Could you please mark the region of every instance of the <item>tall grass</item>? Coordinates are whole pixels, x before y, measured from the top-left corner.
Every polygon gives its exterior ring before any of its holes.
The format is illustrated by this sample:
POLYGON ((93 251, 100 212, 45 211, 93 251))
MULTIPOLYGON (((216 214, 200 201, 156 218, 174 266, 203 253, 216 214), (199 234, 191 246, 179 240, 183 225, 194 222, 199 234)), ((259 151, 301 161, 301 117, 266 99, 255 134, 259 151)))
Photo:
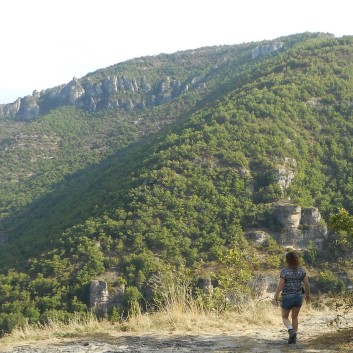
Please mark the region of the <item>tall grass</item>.
MULTIPOLYGON (((0 339, 0 350, 14 345, 35 342, 51 342, 68 338, 95 337, 106 338, 129 334, 135 335, 154 334, 162 335, 173 334, 236 334, 262 327, 283 327, 279 308, 272 306, 269 299, 260 301, 250 300, 236 307, 224 310, 216 310, 206 305, 208 301, 200 300, 200 296, 195 296, 191 289, 191 285, 188 281, 170 278, 159 283, 156 288, 158 292, 155 303, 146 313, 134 305, 134 309, 129 313, 128 317, 117 322, 112 322, 107 319, 98 319, 94 314, 76 314, 67 324, 54 318, 50 320, 45 324, 25 325, 14 329, 11 333, 0 339)), ((304 306, 304 312, 312 309, 304 306)))
POLYGON ((0 350, 19 344, 30 344, 34 342, 52 342, 69 338, 91 337, 96 336, 108 338, 123 334, 134 334, 138 335, 147 334, 221 334, 237 332, 255 326, 280 324, 280 318, 279 311, 268 302, 259 302, 251 301, 236 310, 219 311, 207 309, 200 300, 192 295, 189 284, 175 282, 171 282, 159 290, 159 298, 149 312, 134 309, 127 318, 114 323, 106 319, 98 319, 94 314, 76 314, 67 324, 54 318, 49 320, 46 324, 25 325, 14 329, 11 333, 0 339, 0 350))
POLYGON ((226 311, 219 313, 202 309, 198 303, 189 299, 183 302, 182 298, 170 297, 170 301, 163 307, 156 311, 147 313, 138 312, 117 323, 113 323, 106 319, 98 320, 95 315, 77 315, 67 323, 52 319, 45 324, 26 325, 16 328, 9 334, 0 339, 1 346, 0 350, 21 343, 42 342, 59 340, 76 337, 99 336, 112 337, 122 334, 197 334, 228 334, 267 325, 281 325, 280 312, 269 303, 262 303, 250 302, 239 310, 231 311, 226 311))
MULTIPOLYGON (((184 298, 176 295, 177 293, 170 292, 168 299, 163 306, 152 312, 146 312, 138 311, 130 314, 128 318, 115 323, 105 319, 99 320, 94 314, 82 315, 78 314, 66 324, 58 320, 53 319, 44 325, 27 325, 17 328, 10 334, 0 339, 0 352, 17 345, 32 344, 43 344, 59 342, 68 339, 96 339, 108 341, 122 335, 175 335, 240 335, 255 331, 259 329, 269 330, 274 327, 283 328, 280 309, 272 305, 269 300, 259 301, 252 300, 235 310, 227 310, 220 312, 205 309, 186 292, 184 298)), ((302 310, 302 317, 317 316, 317 311, 306 304, 302 310)), ((322 315, 333 314, 332 309, 325 307, 319 309, 322 315)))

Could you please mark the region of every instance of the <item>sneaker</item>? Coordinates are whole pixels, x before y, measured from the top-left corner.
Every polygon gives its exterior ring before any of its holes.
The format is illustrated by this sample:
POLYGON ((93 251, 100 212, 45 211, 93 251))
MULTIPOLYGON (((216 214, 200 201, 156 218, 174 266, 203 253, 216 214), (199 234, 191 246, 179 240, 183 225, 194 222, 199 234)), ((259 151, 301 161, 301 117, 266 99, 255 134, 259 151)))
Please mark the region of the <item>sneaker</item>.
POLYGON ((295 329, 289 329, 288 332, 289 333, 288 344, 295 344, 296 342, 297 333, 293 330, 295 329))

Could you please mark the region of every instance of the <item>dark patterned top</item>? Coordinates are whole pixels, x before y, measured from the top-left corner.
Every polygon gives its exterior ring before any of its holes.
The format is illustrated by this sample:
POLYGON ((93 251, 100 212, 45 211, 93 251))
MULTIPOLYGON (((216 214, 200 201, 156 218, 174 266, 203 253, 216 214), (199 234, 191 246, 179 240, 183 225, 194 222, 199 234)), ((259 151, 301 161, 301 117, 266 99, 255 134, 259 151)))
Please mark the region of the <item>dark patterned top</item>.
POLYGON ((303 293, 302 288, 303 288, 302 284, 303 280, 306 275, 306 274, 305 270, 301 267, 291 268, 282 268, 280 275, 285 281, 285 284, 282 290, 282 297, 291 297, 299 295, 303 295, 303 293))

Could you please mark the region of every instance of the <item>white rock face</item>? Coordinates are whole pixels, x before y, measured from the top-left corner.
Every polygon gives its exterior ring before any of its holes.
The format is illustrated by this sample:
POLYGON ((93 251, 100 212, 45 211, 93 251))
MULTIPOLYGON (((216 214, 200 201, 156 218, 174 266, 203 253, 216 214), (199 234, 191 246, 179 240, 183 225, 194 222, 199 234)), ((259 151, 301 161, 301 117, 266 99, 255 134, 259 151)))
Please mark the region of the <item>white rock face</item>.
POLYGON ((104 281, 93 280, 90 284, 90 306, 91 308, 96 307, 100 307, 106 305, 109 301, 109 293, 107 283, 104 281))
POLYGON ((277 237, 277 242, 282 245, 292 247, 298 249, 305 249, 311 241, 319 250, 323 248, 328 233, 326 224, 322 221, 319 209, 315 207, 306 207, 306 208, 289 204, 278 204, 274 209, 274 215, 277 220, 283 227, 283 229, 277 237))
POLYGON ((297 163, 295 159, 294 158, 286 157, 283 164, 278 165, 278 183, 283 193, 290 185, 294 178, 297 173, 297 163))
POLYGON ((105 92, 109 95, 110 95, 114 93, 118 90, 118 81, 117 77, 113 76, 114 77, 108 77, 107 79, 103 80, 103 87, 105 92))
POLYGON ((253 60, 260 57, 268 55, 282 48, 283 47, 283 43, 277 42, 278 43, 273 43, 257 47, 252 51, 252 60, 253 60))
POLYGON ((275 209, 275 216, 281 225, 286 229, 297 229, 300 223, 301 219, 301 206, 299 206, 288 204, 279 204, 275 209))

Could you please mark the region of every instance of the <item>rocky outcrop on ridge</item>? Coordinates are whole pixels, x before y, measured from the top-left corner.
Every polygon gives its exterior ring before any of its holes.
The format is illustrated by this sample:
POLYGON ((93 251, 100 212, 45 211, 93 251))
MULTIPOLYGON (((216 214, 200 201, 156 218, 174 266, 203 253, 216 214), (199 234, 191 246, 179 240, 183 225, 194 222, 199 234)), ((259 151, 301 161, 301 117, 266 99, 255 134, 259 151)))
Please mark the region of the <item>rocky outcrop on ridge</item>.
POLYGON ((207 85, 203 78, 192 78, 183 82, 179 80, 171 80, 168 76, 153 84, 147 81, 146 77, 134 78, 129 78, 123 75, 121 76, 109 76, 97 82, 91 82, 89 78, 78 79, 74 78, 67 84, 48 89, 40 92, 34 91, 32 95, 22 98, 18 98, 15 102, 7 104, 0 104, 0 118, 8 118, 26 121, 32 120, 39 116, 56 107, 62 105, 73 105, 84 109, 90 111, 109 108, 128 111, 135 109, 140 110, 145 108, 149 108, 167 103, 190 89, 205 89, 207 85))
POLYGON ((272 43, 256 47, 252 52, 252 58, 253 60, 270 54, 277 51, 283 47, 283 43, 279 42, 277 43, 272 43))

